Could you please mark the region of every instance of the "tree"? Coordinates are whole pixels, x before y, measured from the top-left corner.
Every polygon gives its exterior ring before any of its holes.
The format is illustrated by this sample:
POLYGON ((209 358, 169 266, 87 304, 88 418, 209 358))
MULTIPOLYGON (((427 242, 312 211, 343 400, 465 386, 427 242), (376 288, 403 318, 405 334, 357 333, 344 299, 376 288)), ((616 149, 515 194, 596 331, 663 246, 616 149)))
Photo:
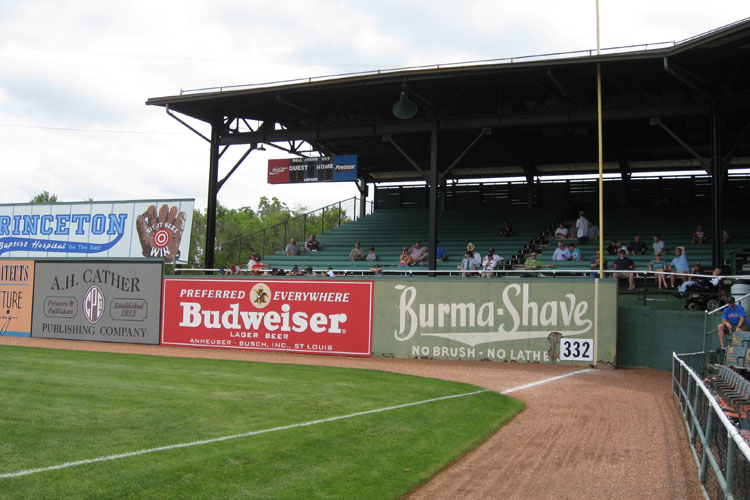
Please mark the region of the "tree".
POLYGON ((31 199, 29 203, 56 203, 59 201, 56 194, 51 194, 46 190, 38 194, 31 199))

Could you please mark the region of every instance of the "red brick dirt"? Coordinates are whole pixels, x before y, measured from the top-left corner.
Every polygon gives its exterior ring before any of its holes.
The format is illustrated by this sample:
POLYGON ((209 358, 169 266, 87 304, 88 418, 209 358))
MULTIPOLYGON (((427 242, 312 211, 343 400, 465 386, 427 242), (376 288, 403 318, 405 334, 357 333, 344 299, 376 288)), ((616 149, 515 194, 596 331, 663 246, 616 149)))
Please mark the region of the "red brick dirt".
POLYGON ((466 382, 500 392, 565 374, 570 376, 512 392, 512 396, 526 402, 525 410, 481 445, 456 461, 406 498, 410 500, 485 499, 521 500, 538 499, 574 500, 631 499, 672 499, 701 500, 696 467, 687 443, 685 428, 671 392, 671 377, 669 373, 648 369, 614 369, 606 365, 581 373, 579 368, 553 365, 382 358, 358 358, 196 348, 0 337, 0 344, 7 344, 54 348, 186 357, 242 360, 276 363, 289 363, 373 369, 466 382))

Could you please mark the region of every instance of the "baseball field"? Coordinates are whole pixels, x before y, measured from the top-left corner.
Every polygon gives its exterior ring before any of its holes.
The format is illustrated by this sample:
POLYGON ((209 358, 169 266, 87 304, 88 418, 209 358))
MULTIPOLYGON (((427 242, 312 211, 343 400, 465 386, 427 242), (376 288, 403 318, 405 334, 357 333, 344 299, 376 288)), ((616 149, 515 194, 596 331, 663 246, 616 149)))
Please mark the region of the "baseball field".
POLYGON ((312 499, 316 498, 399 499, 467 451, 479 444, 524 407, 518 400, 468 384, 370 370, 47 349, 0 345, 1 384, 0 389, 0 498, 17 499, 90 498, 225 498, 312 499))
POLYGON ((0 396, 0 498, 369 498, 374 500, 402 497, 409 500, 497 499, 507 500, 701 499, 696 466, 686 442, 685 428, 671 392, 671 374, 650 369, 614 369, 603 364, 594 369, 539 364, 385 358, 358 358, 6 337, 0 337, 0 369, 3 381, 0 396), (524 402, 525 409, 492 433, 520 407, 495 393, 506 393, 524 402), (289 394, 281 392, 281 372, 293 373, 289 394), (133 402, 117 410, 124 393, 133 402), (328 376, 317 367, 340 368, 328 376), (174 378, 190 379, 191 389, 174 378), (492 392, 474 394, 477 385, 492 392), (46 347, 42 349, 23 349, 18 346, 46 347), (272 388, 262 396, 260 386, 272 388), (472 394, 444 400, 431 399, 472 394), (38 468, 35 474, 17 475, 38 468))

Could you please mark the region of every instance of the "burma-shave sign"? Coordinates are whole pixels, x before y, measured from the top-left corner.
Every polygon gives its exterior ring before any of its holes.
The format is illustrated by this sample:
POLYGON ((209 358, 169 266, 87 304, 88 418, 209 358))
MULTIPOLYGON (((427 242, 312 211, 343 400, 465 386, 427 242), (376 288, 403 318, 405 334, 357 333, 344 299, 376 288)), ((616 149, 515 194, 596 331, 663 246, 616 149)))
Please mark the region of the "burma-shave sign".
POLYGON ((315 182, 328 182, 355 181, 357 177, 357 155, 334 155, 336 156, 306 157, 286 159, 271 159, 268 163, 268 184, 315 182))
POLYGON ((30 337, 33 298, 34 264, 33 260, 0 260, 0 336, 30 337))
POLYGON ((169 278, 164 280, 164 290, 162 312, 162 344, 174 345, 358 356, 371 356, 373 285, 370 281, 259 280, 253 279, 191 279, 169 278))
POLYGON ((527 280, 515 282, 496 280, 466 279, 462 280, 376 281, 375 299, 378 309, 390 312, 375 316, 373 354, 399 357, 556 363, 601 361, 611 363, 615 362, 617 298, 615 280, 567 280, 558 278, 553 280, 527 280))
POLYGON ((125 258, 142 257, 163 258, 166 263, 185 263, 188 259, 194 200, 190 199, 164 199, 157 200, 57 203, 9 204, 0 206, 0 256, 20 258, 53 257, 125 258))
POLYGON ((146 344, 159 344, 159 312, 163 267, 162 260, 124 260, 99 261, 37 261, 35 269, 32 337, 146 344))

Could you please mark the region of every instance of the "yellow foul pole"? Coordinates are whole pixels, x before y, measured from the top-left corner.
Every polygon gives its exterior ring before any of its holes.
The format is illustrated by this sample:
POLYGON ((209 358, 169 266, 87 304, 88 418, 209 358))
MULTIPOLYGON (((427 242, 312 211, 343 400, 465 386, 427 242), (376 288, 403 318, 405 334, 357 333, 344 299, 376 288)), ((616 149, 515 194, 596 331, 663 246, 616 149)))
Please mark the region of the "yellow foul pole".
MULTIPOLYGON (((598 201, 599 209, 599 276, 595 283, 594 326, 594 337, 593 346, 594 358, 594 365, 596 365, 598 358, 598 326, 599 300, 599 279, 604 278, 604 248, 603 244, 604 226, 603 193, 603 152, 602 129, 602 102, 601 79, 601 70, 600 63, 597 63, 597 100, 598 144, 598 187, 599 197, 598 201)), ((600 34, 599 11, 599 0, 596 0, 596 26, 597 48, 597 56, 600 55, 600 34)))
MULTIPOLYGON (((599 197, 598 201, 599 211, 599 250, 600 254, 599 265, 599 277, 603 279, 604 259, 604 245, 603 247, 604 225, 603 192, 603 152, 602 129, 602 101, 601 78, 601 68, 599 63, 597 63, 597 99, 598 131, 598 187, 599 197)), ((596 0, 596 26, 597 48, 597 55, 600 55, 600 40, 599 17, 599 0, 596 0)))

